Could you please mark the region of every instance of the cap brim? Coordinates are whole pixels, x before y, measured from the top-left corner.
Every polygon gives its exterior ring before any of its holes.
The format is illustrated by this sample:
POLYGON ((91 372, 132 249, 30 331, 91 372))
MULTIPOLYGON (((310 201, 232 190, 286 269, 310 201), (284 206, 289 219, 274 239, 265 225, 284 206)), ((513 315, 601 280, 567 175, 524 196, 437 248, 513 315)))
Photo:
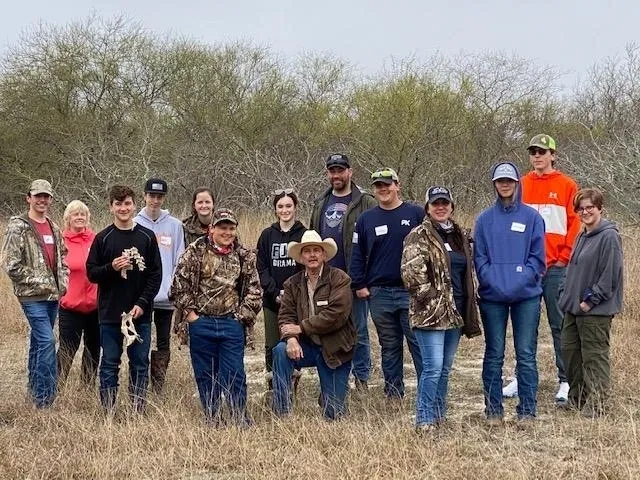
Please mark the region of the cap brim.
POLYGON ((532 147, 536 147, 541 148, 547 150, 551 150, 551 148, 547 145, 545 145, 541 143, 532 143, 534 144, 530 144, 527 148, 527 150, 531 148, 532 147))
POLYGON ((53 197, 53 193, 51 191, 43 190, 32 190, 34 191, 30 191, 30 195, 47 194, 52 197, 53 197))
POLYGON ((223 218, 225 219, 219 219, 212 222, 212 226, 219 225, 217 224, 224 223, 229 223, 237 226, 238 224, 238 222, 234 220, 232 220, 228 218, 223 218))
POLYGON ((331 163, 326 165, 326 169, 328 169, 334 167, 339 167, 345 169, 347 169, 351 167, 347 164, 346 166, 344 163, 331 163))
POLYGON ((301 253, 303 248, 309 246, 317 246, 321 247, 324 251, 326 256, 326 261, 331 260, 337 253, 337 245, 333 239, 328 238, 320 242, 306 242, 302 243, 298 242, 290 242, 288 246, 288 256, 300 264, 301 253))
POLYGON ((494 177, 492 180, 492 182, 496 181, 500 179, 507 179, 512 180, 516 182, 519 182, 519 179, 515 178, 511 176, 499 175, 501 176, 494 177))
POLYGON ((430 199, 426 202, 430 204, 436 201, 437 200, 442 199, 448 201, 449 203, 453 203, 452 202, 451 198, 446 195, 442 194, 438 194, 430 198, 430 199))
POLYGON ((393 184, 396 181, 392 179, 382 178, 377 178, 379 179, 374 179, 371 184, 373 185, 376 183, 383 183, 389 185, 393 184))

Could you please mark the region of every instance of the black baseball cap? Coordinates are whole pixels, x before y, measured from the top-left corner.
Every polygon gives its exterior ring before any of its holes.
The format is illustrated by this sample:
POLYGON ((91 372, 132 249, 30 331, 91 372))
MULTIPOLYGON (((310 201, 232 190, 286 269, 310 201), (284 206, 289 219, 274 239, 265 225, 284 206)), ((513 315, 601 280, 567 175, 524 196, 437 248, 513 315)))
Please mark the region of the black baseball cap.
POLYGON ((347 156, 343 154, 337 153, 338 154, 333 154, 328 157, 325 162, 326 168, 328 169, 334 166, 338 166, 344 168, 350 168, 349 160, 347 156))
POLYGON ((439 186, 431 186, 427 191, 426 196, 426 200, 429 205, 440 199, 446 200, 453 204, 453 199, 450 190, 445 187, 439 186))
POLYGON ((151 178, 146 181, 144 193, 152 193, 167 194, 168 188, 167 182, 161 179, 155 178, 151 178))

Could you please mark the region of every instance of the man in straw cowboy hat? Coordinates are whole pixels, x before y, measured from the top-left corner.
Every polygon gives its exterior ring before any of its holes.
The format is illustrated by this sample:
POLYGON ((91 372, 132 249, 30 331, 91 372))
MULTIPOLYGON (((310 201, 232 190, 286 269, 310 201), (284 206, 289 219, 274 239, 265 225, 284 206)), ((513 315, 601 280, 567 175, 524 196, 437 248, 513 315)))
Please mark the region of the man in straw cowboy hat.
POLYGON ((326 264, 337 253, 337 246, 333 238, 322 239, 316 231, 310 230, 304 233, 300 242, 290 242, 288 246, 289 257, 304 265, 305 270, 290 277, 284 284, 284 291, 278 317, 281 341, 273 350, 274 394, 274 412, 279 415, 288 415, 291 410, 291 376, 294 368, 317 367, 321 390, 320 402, 325 418, 335 419, 345 414, 345 399, 348 389, 348 380, 356 337, 356 332, 351 316, 352 301, 351 278, 342 270, 326 264))

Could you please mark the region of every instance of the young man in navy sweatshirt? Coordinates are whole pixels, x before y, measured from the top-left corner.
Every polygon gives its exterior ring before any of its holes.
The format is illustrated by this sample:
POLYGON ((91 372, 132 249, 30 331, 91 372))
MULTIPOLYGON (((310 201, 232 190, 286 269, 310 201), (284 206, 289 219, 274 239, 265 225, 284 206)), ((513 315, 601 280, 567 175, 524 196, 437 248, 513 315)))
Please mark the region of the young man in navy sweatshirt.
POLYGON ((516 357, 516 373, 518 382, 519 400, 516 411, 519 420, 533 420, 536 415, 538 380, 536 357, 543 275, 546 267, 545 252, 545 228, 543 219, 537 211, 521 202, 520 174, 512 162, 503 162, 494 167, 491 178, 497 195, 495 204, 481 213, 476 221, 474 237, 474 261, 479 285, 478 289, 480 311, 483 323, 486 343, 482 374, 485 400, 485 413, 490 424, 502 423, 504 413, 502 402, 502 380, 507 322, 511 315, 516 357))
POLYGON ((135 410, 141 413, 144 409, 148 378, 151 331, 151 314, 153 310, 153 301, 160 288, 162 277, 161 259, 155 235, 151 230, 134 223, 135 195, 130 187, 114 186, 109 193, 110 209, 115 222, 96 235, 91 247, 87 261, 87 274, 90 281, 98 284, 98 309, 102 355, 99 369, 101 402, 106 411, 110 411, 114 408, 118 387, 118 379, 124 338, 121 329, 121 315, 126 312, 132 315, 136 329, 141 341, 135 341, 126 349, 129 360, 129 393, 135 410), (137 251, 137 255, 129 255, 133 246, 137 251))
POLYGON ((353 248, 350 269, 352 280, 352 287, 359 298, 368 298, 372 318, 378 334, 382 353, 382 366, 385 383, 384 392, 388 399, 395 399, 404 397, 403 366, 403 337, 406 338, 418 378, 422 371, 422 362, 419 347, 408 322, 409 296, 402 280, 400 269, 404 239, 411 230, 422 223, 425 213, 423 208, 400 200, 400 187, 397 174, 393 169, 385 168, 372 173, 373 190, 379 205, 364 212, 358 217, 353 237, 353 248))

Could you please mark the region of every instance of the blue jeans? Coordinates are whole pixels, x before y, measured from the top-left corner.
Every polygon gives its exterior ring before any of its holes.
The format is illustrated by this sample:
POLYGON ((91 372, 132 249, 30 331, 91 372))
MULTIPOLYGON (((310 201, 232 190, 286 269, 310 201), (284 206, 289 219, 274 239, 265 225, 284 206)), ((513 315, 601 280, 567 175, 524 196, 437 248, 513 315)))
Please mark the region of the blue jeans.
POLYGON ((405 336, 418 378, 422 376, 422 360, 419 346, 408 321, 409 295, 406 289, 402 287, 371 287, 369 301, 372 319, 376 328, 381 347, 382 367, 385 382, 384 391, 387 397, 393 397, 400 398, 404 396, 403 368, 403 338, 405 336))
POLYGON ((504 357, 507 325, 509 314, 511 315, 516 363, 516 374, 518 382, 519 403, 516 408, 516 412, 519 417, 536 416, 538 377, 536 358, 539 320, 540 316, 540 296, 510 304, 498 303, 482 300, 479 305, 485 333, 485 351, 482 375, 485 400, 485 412, 487 416, 503 416, 502 393, 502 372, 504 357))
POLYGON ((446 418, 448 382, 449 376, 461 334, 461 328, 444 330, 435 330, 413 329, 420 348, 423 364, 422 374, 419 379, 417 395, 417 402, 416 425, 436 424, 446 418))
MULTIPOLYGON (((100 324, 100 341, 102 349, 102 356, 99 367, 100 387, 100 397, 102 405, 105 410, 110 411, 114 409, 119 383, 119 373, 124 344, 124 337, 120 329, 120 324, 100 324)), ((135 324, 136 330, 143 342, 134 341, 127 349, 127 354, 129 361, 129 395, 135 411, 142 413, 145 407, 145 402, 148 383, 149 367, 149 357, 151 338, 151 324, 147 323, 135 324)))
POLYGON ((354 350, 352 373, 356 379, 366 382, 369 380, 371 369, 371 361, 370 344, 368 328, 368 319, 369 307, 367 298, 358 298, 354 291, 353 297, 352 312, 352 317, 357 333, 357 341, 354 350))
POLYGON ((563 314, 560 309, 558 304, 559 298, 559 290, 566 274, 566 267, 557 267, 553 266, 548 268, 542 282, 543 290, 543 296, 546 308, 548 320, 552 336, 559 382, 566 382, 567 379, 563 362, 561 347, 561 334, 563 323, 563 314))
POLYGON ((232 317, 201 316, 189 325, 190 353, 195 378, 201 403, 208 421, 219 422, 221 413, 221 395, 224 393, 231 415, 232 420, 238 425, 245 425, 249 422, 246 413, 247 387, 244 363, 245 340, 244 327, 239 321, 232 317))
POLYGON ((329 419, 335 419, 345 414, 346 408, 345 400, 348 390, 348 380, 351 369, 351 362, 346 362, 334 369, 330 368, 326 363, 322 355, 321 347, 305 340, 299 340, 304 355, 300 360, 295 361, 289 358, 286 351, 286 342, 281 341, 273 349, 273 377, 274 395, 273 410, 278 415, 288 415, 291 410, 291 377, 294 369, 300 369, 306 367, 316 367, 319 376, 321 392, 321 405, 325 417, 329 419))
POLYGON ((30 339, 28 357, 28 385, 34 404, 38 408, 46 408, 51 406, 55 398, 57 386, 57 380, 56 341, 53 330, 58 310, 58 301, 28 301, 20 303, 30 326, 30 339))

